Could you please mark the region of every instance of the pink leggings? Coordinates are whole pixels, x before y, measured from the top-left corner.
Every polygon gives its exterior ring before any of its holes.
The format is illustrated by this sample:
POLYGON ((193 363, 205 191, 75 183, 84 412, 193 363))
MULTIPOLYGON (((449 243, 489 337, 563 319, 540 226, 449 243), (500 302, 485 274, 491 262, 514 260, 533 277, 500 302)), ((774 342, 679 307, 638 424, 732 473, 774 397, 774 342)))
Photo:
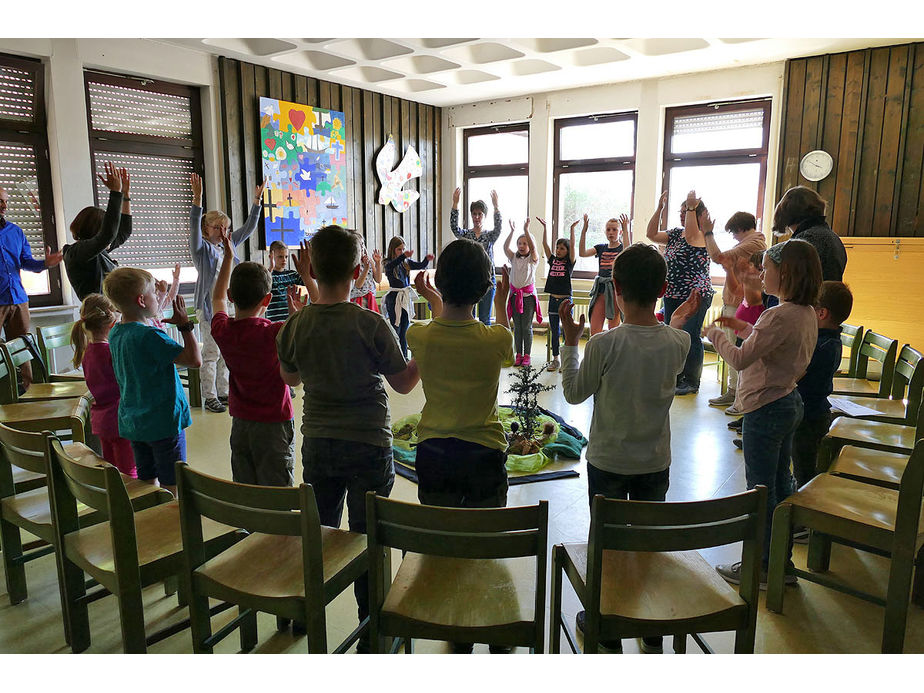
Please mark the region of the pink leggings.
POLYGON ((119 471, 133 478, 137 478, 137 473, 132 449, 130 441, 118 437, 114 438, 101 438, 102 450, 102 457, 107 461, 114 465, 119 471))

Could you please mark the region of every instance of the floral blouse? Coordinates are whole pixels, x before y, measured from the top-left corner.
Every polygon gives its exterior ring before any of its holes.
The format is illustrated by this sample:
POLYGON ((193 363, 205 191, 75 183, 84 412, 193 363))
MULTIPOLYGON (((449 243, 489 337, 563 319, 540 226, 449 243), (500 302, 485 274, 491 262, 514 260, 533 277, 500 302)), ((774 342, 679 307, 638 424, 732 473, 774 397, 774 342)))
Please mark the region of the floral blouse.
POLYGON ((677 227, 668 231, 668 241, 664 255, 668 267, 666 297, 678 299, 687 299, 693 290, 697 290, 704 300, 711 301, 714 294, 710 276, 710 259, 706 248, 693 246, 687 243, 683 236, 683 228, 677 227))

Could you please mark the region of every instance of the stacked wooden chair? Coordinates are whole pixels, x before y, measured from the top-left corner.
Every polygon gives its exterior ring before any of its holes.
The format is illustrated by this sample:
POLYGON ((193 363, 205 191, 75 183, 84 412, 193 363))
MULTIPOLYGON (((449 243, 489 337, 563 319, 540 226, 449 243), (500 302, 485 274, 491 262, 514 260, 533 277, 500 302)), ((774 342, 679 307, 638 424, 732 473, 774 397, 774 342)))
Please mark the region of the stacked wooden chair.
POLYGON ((869 330, 862 337, 853 377, 834 377, 834 395, 861 395, 888 398, 891 393, 892 378, 899 342, 869 330), (870 363, 878 363, 879 379, 875 380, 877 368, 870 363))

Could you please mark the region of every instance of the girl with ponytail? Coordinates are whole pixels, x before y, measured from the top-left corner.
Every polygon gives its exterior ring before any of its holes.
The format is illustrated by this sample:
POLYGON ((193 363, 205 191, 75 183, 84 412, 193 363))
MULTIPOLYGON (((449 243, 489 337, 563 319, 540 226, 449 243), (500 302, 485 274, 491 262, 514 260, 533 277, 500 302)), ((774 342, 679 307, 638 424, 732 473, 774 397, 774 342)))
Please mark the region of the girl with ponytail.
POLYGON ((113 369, 108 340, 109 333, 119 316, 113 303, 104 294, 92 293, 84 298, 80 311, 80 318, 74 325, 71 335, 74 352, 74 367, 82 366, 88 388, 95 400, 91 408, 91 431, 101 439, 103 458, 115 466, 123 473, 135 478, 137 474, 130 442, 120 437, 118 423, 120 393, 113 369))

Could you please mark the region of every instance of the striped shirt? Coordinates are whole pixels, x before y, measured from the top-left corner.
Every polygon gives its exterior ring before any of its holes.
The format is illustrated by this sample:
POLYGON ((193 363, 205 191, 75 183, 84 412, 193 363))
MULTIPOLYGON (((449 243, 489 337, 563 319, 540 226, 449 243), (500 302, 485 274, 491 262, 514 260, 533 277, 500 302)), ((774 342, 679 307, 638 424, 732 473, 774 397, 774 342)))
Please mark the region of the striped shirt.
POLYGON ((271 271, 272 279, 272 299, 267 308, 266 315, 266 319, 275 322, 285 321, 288 317, 288 313, 287 290, 289 286, 295 285, 304 286, 304 283, 299 274, 293 270, 271 271))

